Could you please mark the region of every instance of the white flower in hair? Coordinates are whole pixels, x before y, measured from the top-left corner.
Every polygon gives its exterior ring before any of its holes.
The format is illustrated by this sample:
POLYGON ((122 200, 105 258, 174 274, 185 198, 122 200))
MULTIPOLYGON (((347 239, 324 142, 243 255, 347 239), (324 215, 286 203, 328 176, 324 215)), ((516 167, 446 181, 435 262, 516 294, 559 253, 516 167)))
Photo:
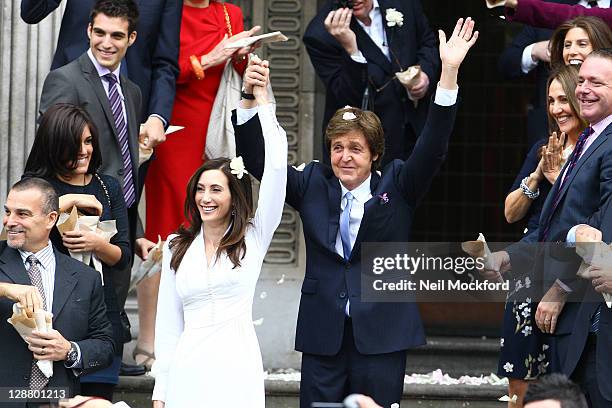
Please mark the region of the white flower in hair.
POLYGON ((343 119, 349 121, 347 120, 352 120, 356 119, 356 115, 352 112, 351 111, 347 111, 346 113, 345 111, 342 117, 343 119))
POLYGON ((388 8, 386 11, 386 15, 385 17, 387 22, 387 26, 389 27, 393 27, 397 25, 400 28, 403 24, 403 14, 395 9, 396 8, 388 8))
POLYGON ((245 168, 243 160, 244 159, 240 156, 231 159, 230 164, 231 173, 235 175, 239 179, 241 179, 245 173, 249 174, 248 173, 245 168))

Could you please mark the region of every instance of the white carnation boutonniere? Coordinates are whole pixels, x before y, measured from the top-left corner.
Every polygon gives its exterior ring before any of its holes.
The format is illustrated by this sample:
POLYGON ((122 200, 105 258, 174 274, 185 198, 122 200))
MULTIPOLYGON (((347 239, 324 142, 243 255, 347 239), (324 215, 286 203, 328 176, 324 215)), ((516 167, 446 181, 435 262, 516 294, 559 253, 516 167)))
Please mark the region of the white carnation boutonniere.
POLYGON ((387 26, 390 27, 394 27, 396 26, 401 27, 403 24, 403 14, 395 9, 396 8, 389 8, 386 10, 386 14, 385 18, 387 22, 387 26))
POLYGON ((241 179, 245 173, 249 174, 248 173, 245 168, 243 160, 244 159, 240 156, 231 159, 230 163, 230 167, 231 173, 235 175, 239 179, 241 179))

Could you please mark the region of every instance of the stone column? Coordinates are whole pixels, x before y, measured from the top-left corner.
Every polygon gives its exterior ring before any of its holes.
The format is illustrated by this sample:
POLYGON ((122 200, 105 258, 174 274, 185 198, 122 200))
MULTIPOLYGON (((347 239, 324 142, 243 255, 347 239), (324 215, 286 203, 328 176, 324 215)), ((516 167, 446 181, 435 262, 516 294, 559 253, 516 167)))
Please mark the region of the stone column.
POLYGON ((35 122, 37 117, 38 103, 44 80, 49 70, 61 21, 62 6, 39 24, 30 26, 23 22, 20 17, 20 0, 3 0, 0 9, 0 204, 3 204, 10 186, 20 178, 35 135, 35 122))

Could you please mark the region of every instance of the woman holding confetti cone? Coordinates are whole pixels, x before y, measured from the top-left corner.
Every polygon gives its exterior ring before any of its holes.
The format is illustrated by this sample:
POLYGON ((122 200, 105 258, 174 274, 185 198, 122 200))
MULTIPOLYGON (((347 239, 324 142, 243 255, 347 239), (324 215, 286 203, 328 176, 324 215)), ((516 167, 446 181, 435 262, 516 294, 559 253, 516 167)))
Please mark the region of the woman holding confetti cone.
POLYGON ((40 177, 50 182, 60 197, 60 212, 70 212, 74 206, 82 215, 99 216, 100 222, 114 220, 117 232, 108 240, 96 232, 75 230, 61 234, 56 226, 51 233, 51 241, 58 250, 66 254, 92 254, 91 265, 99 261, 101 266, 107 315, 113 327, 113 337, 115 344, 115 353, 112 365, 105 369, 81 378, 81 394, 86 395, 98 396, 112 401, 113 390, 117 383, 124 343, 131 339, 121 323, 117 297, 112 284, 112 274, 130 272, 126 268, 130 263, 131 252, 129 241, 127 211, 119 182, 112 177, 96 173, 96 169, 100 166, 101 158, 96 129, 87 112, 77 106, 69 104, 57 104, 48 109, 42 117, 24 172, 24 177, 40 177))

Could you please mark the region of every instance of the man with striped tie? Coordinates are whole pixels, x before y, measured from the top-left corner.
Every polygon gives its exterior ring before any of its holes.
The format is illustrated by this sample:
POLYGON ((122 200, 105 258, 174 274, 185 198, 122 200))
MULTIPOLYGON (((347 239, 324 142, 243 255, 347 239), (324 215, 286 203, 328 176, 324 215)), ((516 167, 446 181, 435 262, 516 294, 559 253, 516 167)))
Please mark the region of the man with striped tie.
MULTIPOLYGON (((27 178, 16 183, 10 190, 4 206, 3 225, 8 238, 0 243, 0 338, 2 342, 0 349, 0 388, 7 389, 38 390, 63 389, 66 397, 79 393, 78 376, 106 367, 111 363, 114 348, 111 324, 107 318, 100 275, 93 269, 57 251, 48 238, 58 216, 59 199, 54 189, 47 181, 37 178, 27 178), (30 313, 45 310, 53 314, 53 330, 46 333, 34 332, 27 338, 29 346, 6 320, 13 314, 13 304, 17 302, 30 313), (39 359, 53 361, 53 374, 48 379, 36 363, 39 359)), ((1 406, 9 408, 38 407, 39 403, 23 399, 8 401, 8 392, 3 394, 1 406)))
MULTIPOLYGON (((139 121, 141 110, 141 93, 137 85, 120 73, 121 62, 127 50, 136 40, 137 34, 135 30, 138 19, 138 9, 133 0, 98 0, 92 9, 90 21, 87 30, 90 48, 77 59, 70 63, 49 73, 44 83, 40 104, 40 114, 44 113, 51 105, 62 102, 80 105, 88 112, 96 126, 100 137, 100 146, 102 157, 102 165, 98 172, 115 177, 121 182, 130 224, 130 240, 133 248, 139 224, 138 217, 138 145, 139 121)), ((114 279, 120 306, 124 304, 129 284, 129 271, 114 279)))
POLYGON ((544 295, 540 301, 534 317, 538 327, 543 333, 554 334, 556 347, 556 367, 581 386, 590 407, 612 407, 612 366, 608 364, 612 340, 612 318, 600 295, 594 291, 590 281, 577 276, 581 260, 573 248, 567 248, 566 243, 572 244, 584 233, 586 225, 597 226, 612 239, 611 213, 607 209, 612 198, 612 49, 600 49, 589 54, 580 68, 578 85, 576 91, 581 116, 591 124, 580 137, 573 152, 556 181, 543 207, 538 229, 534 233, 541 246, 515 245, 493 254, 490 270, 485 271, 485 276, 490 277, 509 270, 514 267, 519 270, 534 262, 533 276, 542 287, 544 295), (605 320, 600 319, 605 311, 605 320))

